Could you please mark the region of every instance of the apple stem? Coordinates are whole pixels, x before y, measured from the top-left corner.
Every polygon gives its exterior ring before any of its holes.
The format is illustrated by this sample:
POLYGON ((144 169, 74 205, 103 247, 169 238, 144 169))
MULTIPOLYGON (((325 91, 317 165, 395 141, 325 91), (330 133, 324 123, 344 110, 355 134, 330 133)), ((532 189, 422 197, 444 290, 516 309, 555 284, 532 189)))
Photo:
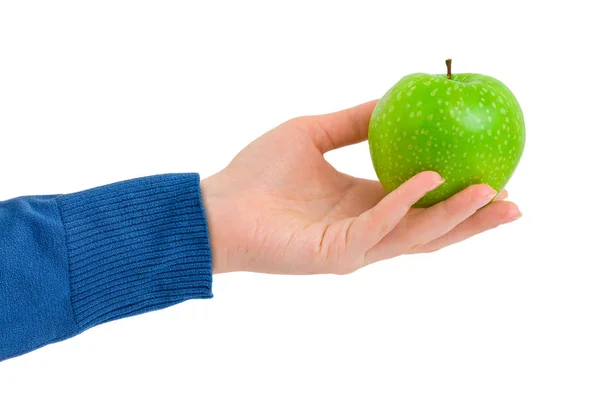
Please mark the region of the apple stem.
POLYGON ((452 78, 451 67, 451 59, 448 59, 444 62, 446 62, 447 72, 447 78, 450 79, 452 78))

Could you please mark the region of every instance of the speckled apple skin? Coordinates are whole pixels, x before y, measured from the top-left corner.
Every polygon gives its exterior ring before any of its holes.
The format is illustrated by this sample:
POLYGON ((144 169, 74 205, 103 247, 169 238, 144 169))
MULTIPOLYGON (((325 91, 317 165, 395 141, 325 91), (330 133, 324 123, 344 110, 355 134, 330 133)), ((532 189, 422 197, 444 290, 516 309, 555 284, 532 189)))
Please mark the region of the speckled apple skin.
POLYGON ((522 156, 525 144, 525 124, 522 110, 513 93, 500 81, 489 76, 467 73, 453 75, 449 80, 446 75, 415 73, 403 78, 384 94, 375 107, 370 120, 368 138, 370 153, 377 176, 386 191, 390 192, 419 172, 430 170, 437 172, 446 180, 441 186, 425 195, 412 207, 427 207, 446 199, 472 184, 486 183, 499 192, 503 189, 513 174, 522 156))

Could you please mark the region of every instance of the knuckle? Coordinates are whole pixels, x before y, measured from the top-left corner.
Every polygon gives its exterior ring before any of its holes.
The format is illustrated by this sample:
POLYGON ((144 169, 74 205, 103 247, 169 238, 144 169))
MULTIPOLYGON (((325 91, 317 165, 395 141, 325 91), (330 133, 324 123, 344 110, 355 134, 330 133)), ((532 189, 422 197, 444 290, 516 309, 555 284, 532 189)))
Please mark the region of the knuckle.
POLYGON ((287 120, 284 124, 291 127, 298 128, 302 128, 300 127, 306 128, 307 122, 308 124, 307 117, 305 116, 299 116, 287 120))
POLYGON ((407 250, 409 251, 407 252, 416 252, 420 251, 421 248, 425 246, 424 245, 423 243, 414 243, 409 246, 407 250))
POLYGON ((480 193, 480 189, 479 185, 472 185, 468 187, 467 187, 464 192, 460 197, 462 198, 461 203, 465 203, 463 204, 469 203, 477 199, 480 193))
POLYGON ((382 228, 386 225, 379 226, 379 220, 380 216, 378 213, 380 209, 376 207, 370 210, 366 219, 361 219, 362 224, 360 227, 361 231, 371 232, 378 230, 375 228, 382 228))
POLYGON ((454 196, 454 197, 443 202, 442 208, 445 215, 450 215, 462 210, 473 205, 473 203, 479 201, 481 193, 481 189, 480 185, 471 185, 465 189, 454 196))
POLYGON ((352 273, 356 271, 361 267, 353 264, 343 263, 344 264, 339 264, 333 271, 332 273, 336 275, 347 275, 352 273))
POLYGON ((385 222, 379 226, 379 228, 380 236, 384 236, 388 234, 391 230, 391 227, 389 223, 385 222))

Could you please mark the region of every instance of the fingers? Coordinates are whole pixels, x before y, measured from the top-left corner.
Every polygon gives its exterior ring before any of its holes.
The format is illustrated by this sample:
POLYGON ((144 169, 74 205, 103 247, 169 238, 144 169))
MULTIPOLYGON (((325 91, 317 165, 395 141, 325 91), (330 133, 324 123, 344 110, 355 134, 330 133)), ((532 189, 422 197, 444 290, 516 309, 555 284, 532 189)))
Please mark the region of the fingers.
POLYGON ((378 100, 374 100, 351 108, 332 113, 301 118, 307 123, 311 124, 310 128, 311 135, 314 142, 318 149, 323 153, 342 147, 360 142, 367 139, 368 129, 370 118, 376 104, 378 100))
MULTIPOLYGON (((504 189, 494 198, 494 202, 495 201, 505 200, 508 196, 508 192, 504 189)), ((411 208, 408 213, 408 216, 418 213, 426 209, 427 208, 411 208)))
POLYGON ((520 211, 515 203, 504 201, 496 201, 478 211, 473 215, 446 234, 410 252, 413 253, 432 252, 467 239, 473 236, 494 228, 500 225, 508 223, 518 219, 521 215, 520 211))
MULTIPOLYGON (((495 201, 505 200, 508 196, 508 192, 504 189, 494 198, 494 202, 495 201)), ((426 209, 427 208, 411 208, 408 213, 407 215, 410 216, 420 212, 426 209)))
POLYGON ((354 248, 364 253, 374 246, 391 231, 395 228, 413 205, 428 192, 439 186, 443 181, 439 174, 431 171, 426 171, 416 175, 401 185, 382 199, 377 205, 358 216, 353 222, 348 229, 346 246, 354 248))
POLYGON ((480 184, 470 186, 446 200, 413 215, 408 218, 392 232, 371 249, 365 257, 365 261, 369 263, 393 257, 413 251, 449 232, 456 226, 472 215, 480 208, 486 205, 497 194, 492 188, 486 185, 480 184))
POLYGON ((505 200, 508 196, 508 192, 504 189, 494 198, 494 202, 495 201, 505 200))

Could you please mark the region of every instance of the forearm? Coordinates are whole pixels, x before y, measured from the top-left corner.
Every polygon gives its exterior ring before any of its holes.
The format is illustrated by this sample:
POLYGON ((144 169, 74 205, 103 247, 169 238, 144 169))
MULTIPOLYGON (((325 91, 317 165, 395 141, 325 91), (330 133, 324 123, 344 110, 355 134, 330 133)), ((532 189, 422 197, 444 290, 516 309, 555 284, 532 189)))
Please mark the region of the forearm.
POLYGON ((89 328, 109 321, 166 307, 188 299, 212 297, 212 263, 208 231, 197 174, 169 174, 130 180, 66 195, 21 197, 0 203, 0 360, 22 354, 44 345, 71 337, 89 328))

